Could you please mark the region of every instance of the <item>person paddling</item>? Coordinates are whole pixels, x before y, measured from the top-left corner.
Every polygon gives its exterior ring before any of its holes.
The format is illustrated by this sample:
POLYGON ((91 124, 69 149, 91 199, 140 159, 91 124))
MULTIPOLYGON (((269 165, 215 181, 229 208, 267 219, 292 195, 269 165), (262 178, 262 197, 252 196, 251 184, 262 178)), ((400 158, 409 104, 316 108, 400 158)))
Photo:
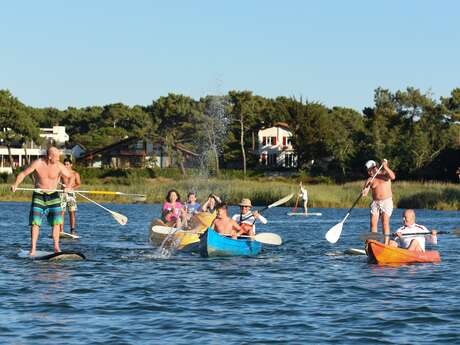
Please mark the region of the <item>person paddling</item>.
POLYGON ((308 213, 308 206, 307 208, 308 200, 308 193, 306 189, 303 186, 302 182, 300 182, 300 188, 301 192, 299 193, 299 197, 301 197, 303 201, 304 211, 305 215, 309 214, 308 213))
MULTIPOLYGON (((31 227, 31 245, 30 256, 35 256, 36 252, 36 246, 43 217, 46 216, 48 221, 52 228, 52 234, 54 245, 54 252, 60 252, 59 239, 60 226, 62 223, 62 215, 61 202, 59 194, 56 190, 62 175, 70 180, 70 185, 73 185, 73 174, 59 161, 60 153, 56 147, 50 147, 47 151, 47 156, 36 160, 22 172, 18 175, 14 184, 10 187, 12 192, 15 192, 17 188, 24 178, 32 173, 35 173, 35 187, 41 189, 50 191, 34 191, 32 197, 32 201, 29 218, 29 223, 31 227)), ((66 187, 64 190, 69 193, 72 189, 66 187)))
MULTIPOLYGON (((62 215, 63 221, 61 225, 61 232, 64 232, 65 214, 67 208, 69 215, 70 230, 72 235, 76 235, 76 217, 77 205, 76 196, 74 192, 69 193, 63 192, 65 193, 61 193, 61 201, 62 215)), ((81 183, 80 177, 79 173, 74 170, 73 171, 72 162, 70 158, 65 158, 64 163, 65 167, 73 174, 73 179, 67 178, 63 176, 61 177, 63 187, 68 187, 74 190, 80 187, 81 183), (73 184, 71 184, 71 180, 73 180, 73 184)))
POLYGON ((237 232, 237 236, 242 235, 255 236, 255 223, 258 219, 262 224, 266 224, 268 222, 266 218, 261 215, 258 211, 251 212, 251 206, 252 208, 251 199, 243 198, 239 204, 240 208, 240 213, 233 215, 232 219, 236 221, 241 227, 241 231, 237 232))
POLYGON ((237 232, 240 232, 242 229, 238 223, 233 219, 228 216, 228 206, 224 201, 216 205, 217 214, 216 218, 211 226, 216 232, 224 236, 230 236, 234 239, 237 239, 237 232))
POLYGON ((383 231, 385 238, 385 244, 389 244, 390 228, 390 218, 392 214, 393 208, 391 181, 395 179, 396 177, 395 173, 388 167, 388 163, 386 159, 384 159, 381 164, 383 168, 382 172, 377 166, 377 163, 372 160, 367 161, 365 165, 369 176, 365 183, 362 193, 363 196, 367 196, 370 190, 372 190, 372 197, 373 201, 370 205, 370 224, 371 232, 377 232, 378 228, 378 220, 381 219, 383 231))
POLYGON ((395 240, 390 240, 389 245, 393 247, 398 247, 410 250, 411 251, 424 252, 426 239, 433 244, 437 244, 436 230, 429 231, 425 226, 421 225, 415 223, 416 218, 415 211, 411 209, 406 209, 403 214, 403 222, 404 226, 401 227, 395 232, 396 238, 395 240))

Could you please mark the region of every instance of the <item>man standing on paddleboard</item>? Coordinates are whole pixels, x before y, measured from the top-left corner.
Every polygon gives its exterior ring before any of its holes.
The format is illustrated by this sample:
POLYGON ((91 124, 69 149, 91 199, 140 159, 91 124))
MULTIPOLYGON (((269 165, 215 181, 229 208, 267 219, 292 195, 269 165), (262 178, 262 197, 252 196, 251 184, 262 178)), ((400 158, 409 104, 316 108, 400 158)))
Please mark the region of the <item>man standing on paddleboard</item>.
POLYGON ((362 194, 363 196, 367 196, 371 188, 372 192, 372 197, 373 201, 370 205, 370 224, 371 232, 377 232, 378 228, 378 220, 381 219, 383 231, 385 238, 385 244, 389 244, 390 228, 390 218, 392 214, 393 208, 391 181, 395 179, 395 173, 388 167, 388 163, 386 159, 384 159, 381 164, 381 168, 377 168, 377 163, 370 159, 365 165, 367 169, 369 177, 366 181, 362 194))
MULTIPOLYGON (((11 191, 15 192, 20 183, 31 173, 35 173, 36 188, 40 191, 34 191, 32 197, 32 202, 30 211, 29 222, 31 226, 31 246, 30 255, 34 256, 36 252, 36 245, 43 216, 47 216, 48 223, 52 226, 52 234, 54 245, 54 252, 60 252, 59 239, 60 226, 62 223, 61 206, 61 202, 59 194, 56 190, 61 177, 69 178, 73 186, 73 174, 59 161, 60 153, 56 147, 50 147, 47 151, 47 157, 36 160, 22 172, 18 175, 15 182, 11 187, 11 191)), ((65 192, 73 190, 70 188, 65 188, 65 192)))

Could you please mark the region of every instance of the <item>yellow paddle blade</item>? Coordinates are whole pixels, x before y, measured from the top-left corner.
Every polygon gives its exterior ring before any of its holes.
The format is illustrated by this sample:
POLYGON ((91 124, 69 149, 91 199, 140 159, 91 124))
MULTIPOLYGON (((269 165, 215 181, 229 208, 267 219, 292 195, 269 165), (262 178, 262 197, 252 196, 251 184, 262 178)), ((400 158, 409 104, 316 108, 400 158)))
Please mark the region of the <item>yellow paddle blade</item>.
POLYGON ((216 212, 211 213, 205 212, 200 212, 192 216, 192 228, 198 226, 198 224, 201 224, 204 228, 210 227, 216 216, 216 212))

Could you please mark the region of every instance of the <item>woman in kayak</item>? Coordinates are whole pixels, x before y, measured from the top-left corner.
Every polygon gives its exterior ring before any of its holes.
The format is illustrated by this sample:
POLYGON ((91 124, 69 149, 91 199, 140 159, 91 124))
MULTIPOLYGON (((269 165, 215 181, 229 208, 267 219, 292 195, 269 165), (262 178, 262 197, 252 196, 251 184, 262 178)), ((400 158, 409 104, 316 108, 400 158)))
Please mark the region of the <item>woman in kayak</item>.
POLYGON ((429 231, 425 226, 419 225, 415 223, 415 211, 411 209, 406 209, 403 214, 403 224, 405 225, 398 229, 395 234, 396 238, 395 240, 390 240, 389 245, 393 247, 398 247, 412 251, 423 252, 425 251, 425 241, 427 238, 430 243, 436 244, 437 240, 436 235, 436 230, 429 231))
POLYGON ((166 196, 166 200, 163 204, 162 209, 162 218, 169 226, 176 227, 181 227, 185 219, 185 211, 180 201, 180 195, 174 188, 168 191, 166 196))
POLYGON ((216 210, 216 205, 220 203, 221 203, 221 199, 217 196, 216 195, 211 193, 208 197, 207 201, 203 204, 201 209, 203 212, 207 212, 212 213, 216 210))

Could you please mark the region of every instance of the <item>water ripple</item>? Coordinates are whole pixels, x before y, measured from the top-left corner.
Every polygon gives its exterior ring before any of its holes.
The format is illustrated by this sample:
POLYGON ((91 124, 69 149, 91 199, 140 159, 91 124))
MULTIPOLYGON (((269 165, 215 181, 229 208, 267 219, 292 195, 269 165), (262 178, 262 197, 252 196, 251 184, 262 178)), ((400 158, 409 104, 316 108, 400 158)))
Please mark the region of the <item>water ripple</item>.
MULTIPOLYGON (((125 227, 118 226, 110 216, 89 205, 79 205, 78 221, 81 241, 63 243, 63 248, 83 251, 89 260, 81 262, 35 262, 17 258, 17 249, 29 246, 29 231, 27 227, 28 203, 3 203, 0 224, 4 234, 0 245, 3 255, 0 259, 0 340, 2 344, 48 344, 58 342, 68 344, 156 344, 160 343, 187 344, 193 343, 214 344, 460 344, 460 308, 458 302, 459 261, 458 254, 459 239, 450 235, 438 238, 443 263, 386 267, 367 264, 364 256, 343 256, 343 249, 362 246, 358 236, 368 225, 368 210, 357 210, 345 225, 342 237, 337 245, 329 245, 323 238, 325 232, 341 218, 346 210, 324 209, 322 217, 307 219, 286 219, 286 209, 278 208, 267 211, 268 225, 259 227, 259 231, 276 232, 284 238, 284 245, 279 247, 266 246, 260 257, 202 259, 197 254, 176 252, 169 258, 161 258, 147 241, 147 225, 159 209, 158 205, 107 205, 113 209, 128 216, 131 222, 125 227), (24 220, 12 221, 18 214, 24 214, 24 220)), ((460 218, 459 212, 418 211, 419 222, 431 227, 448 230, 458 226, 460 218)), ((50 249, 49 231, 43 231, 40 241, 40 249, 50 249)), ((395 220, 400 218, 401 210, 395 210, 395 220)))

